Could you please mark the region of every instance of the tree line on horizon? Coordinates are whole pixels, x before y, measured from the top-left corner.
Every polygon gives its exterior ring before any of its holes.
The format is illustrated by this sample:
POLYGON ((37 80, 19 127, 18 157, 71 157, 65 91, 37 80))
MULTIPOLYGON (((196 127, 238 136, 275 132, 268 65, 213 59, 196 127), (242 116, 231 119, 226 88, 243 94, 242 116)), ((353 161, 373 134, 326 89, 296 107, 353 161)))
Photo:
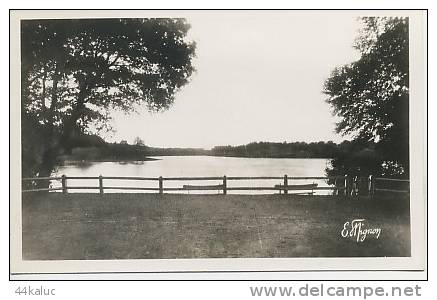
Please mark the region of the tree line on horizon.
MULTIPOLYGON (((231 146, 216 146, 211 149, 211 153, 218 156, 268 158, 334 158, 340 146, 332 141, 325 142, 321 141, 319 142, 313 142, 309 143, 303 142, 253 142, 245 145, 231 146)), ((348 143, 346 140, 344 143, 348 143)))
POLYGON ((131 145, 125 141, 109 143, 97 135, 82 135, 76 138, 71 142, 76 145, 72 150, 73 155, 67 156, 70 160, 105 159, 113 158, 122 160, 129 159, 135 159, 139 160, 144 159, 148 156, 174 156, 197 155, 204 155, 230 157, 265 158, 321 158, 332 159, 344 155, 352 157, 351 152, 360 157, 364 157, 376 159, 378 155, 375 150, 375 144, 365 144, 359 145, 354 141, 350 141, 346 140, 340 143, 335 143, 332 141, 308 142, 254 142, 243 145, 237 145, 215 146, 210 150, 201 148, 165 147, 154 147, 146 145, 143 140, 137 137, 131 145))

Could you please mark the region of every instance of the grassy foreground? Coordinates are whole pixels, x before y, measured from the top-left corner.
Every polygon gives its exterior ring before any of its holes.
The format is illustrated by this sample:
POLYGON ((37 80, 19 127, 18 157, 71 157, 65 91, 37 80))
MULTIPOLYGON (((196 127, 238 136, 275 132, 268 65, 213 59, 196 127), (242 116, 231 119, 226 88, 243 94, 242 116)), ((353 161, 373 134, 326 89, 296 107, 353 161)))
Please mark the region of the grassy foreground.
POLYGON ((106 194, 102 196, 95 194, 69 194, 51 193, 45 195, 23 194, 22 210, 23 218, 23 259, 30 260, 113 259, 180 258, 259 257, 313 257, 410 256, 410 224, 408 199, 394 198, 362 199, 348 199, 329 196, 275 195, 246 195, 106 194), (344 223, 356 218, 364 218, 366 228, 380 227, 382 232, 379 238, 367 237, 365 241, 358 243, 356 237, 342 238, 341 233, 344 223))

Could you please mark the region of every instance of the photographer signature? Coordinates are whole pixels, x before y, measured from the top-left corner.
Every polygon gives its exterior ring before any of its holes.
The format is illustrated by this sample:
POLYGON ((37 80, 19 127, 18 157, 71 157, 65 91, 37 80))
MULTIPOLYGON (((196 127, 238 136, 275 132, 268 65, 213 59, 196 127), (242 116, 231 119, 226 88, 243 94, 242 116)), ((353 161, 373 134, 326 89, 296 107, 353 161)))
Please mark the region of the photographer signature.
POLYGON ((373 237, 377 239, 379 239, 379 237, 381 233, 381 228, 366 228, 365 223, 365 219, 353 219, 355 220, 345 222, 343 226, 343 228, 341 232, 341 236, 345 238, 350 237, 356 237, 356 241, 359 242, 363 242, 365 241, 367 237, 373 237))

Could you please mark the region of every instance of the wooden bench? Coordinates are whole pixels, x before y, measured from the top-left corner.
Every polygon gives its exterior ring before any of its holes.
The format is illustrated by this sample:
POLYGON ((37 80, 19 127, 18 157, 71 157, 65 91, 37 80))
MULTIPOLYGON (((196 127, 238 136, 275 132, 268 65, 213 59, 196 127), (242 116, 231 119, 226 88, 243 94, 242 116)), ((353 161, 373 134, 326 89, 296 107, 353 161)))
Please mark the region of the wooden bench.
POLYGON ((293 185, 286 185, 286 186, 282 184, 275 185, 274 187, 280 191, 280 193, 283 191, 288 190, 286 191, 301 190, 310 190, 312 191, 307 193, 310 194, 314 194, 313 189, 317 188, 318 184, 314 183, 313 184, 309 184, 293 185))
MULTIPOLYGON (((318 184, 314 183, 312 184, 290 185, 285 186, 281 184, 277 185, 274 186, 274 188, 279 190, 280 192, 286 190, 288 191, 293 190, 297 191, 300 190, 312 190, 318 186, 318 184)), ((226 187, 222 184, 218 185, 183 185, 183 189, 188 191, 193 190, 216 190, 218 191, 226 189, 224 188, 226 187)), ((313 193, 313 191, 312 191, 308 193, 313 193)))
POLYGON ((188 190, 222 190, 224 189, 224 185, 183 185, 183 189, 188 190))

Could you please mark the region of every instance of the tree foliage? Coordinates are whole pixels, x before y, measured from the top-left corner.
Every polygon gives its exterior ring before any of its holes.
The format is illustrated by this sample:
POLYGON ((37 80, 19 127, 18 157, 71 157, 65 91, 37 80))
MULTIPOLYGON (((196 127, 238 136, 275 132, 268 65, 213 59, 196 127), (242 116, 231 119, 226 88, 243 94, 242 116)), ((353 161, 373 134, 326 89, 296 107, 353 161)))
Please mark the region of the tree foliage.
POLYGON ((134 145, 139 146, 145 146, 144 140, 137 136, 134 140, 133 143, 134 145))
MULTIPOLYGON (((51 172, 56 154, 71 147, 71 140, 79 134, 94 128, 98 131, 107 128, 109 113, 112 109, 120 109, 129 113, 141 105, 152 111, 160 111, 168 109, 174 101, 175 95, 188 81, 194 70, 191 61, 195 54, 195 44, 187 40, 186 36, 190 26, 184 19, 166 19, 93 19, 59 20, 25 20, 21 22, 22 96, 22 114, 27 117, 22 120, 32 123, 25 128, 42 128, 46 148, 41 155, 40 172, 51 172)), ((25 136, 32 133, 23 132, 23 143, 27 142, 25 136)))
POLYGON ((333 114, 341 118, 336 127, 337 132, 344 134, 350 134, 360 141, 376 143, 376 150, 382 157, 381 173, 387 167, 386 173, 394 172, 400 175, 408 173, 409 165, 409 60, 408 18, 389 18, 367 17, 362 19, 364 27, 356 41, 355 47, 361 54, 360 59, 352 63, 335 69, 324 85, 324 93, 328 95, 327 101, 333 108, 333 114))

